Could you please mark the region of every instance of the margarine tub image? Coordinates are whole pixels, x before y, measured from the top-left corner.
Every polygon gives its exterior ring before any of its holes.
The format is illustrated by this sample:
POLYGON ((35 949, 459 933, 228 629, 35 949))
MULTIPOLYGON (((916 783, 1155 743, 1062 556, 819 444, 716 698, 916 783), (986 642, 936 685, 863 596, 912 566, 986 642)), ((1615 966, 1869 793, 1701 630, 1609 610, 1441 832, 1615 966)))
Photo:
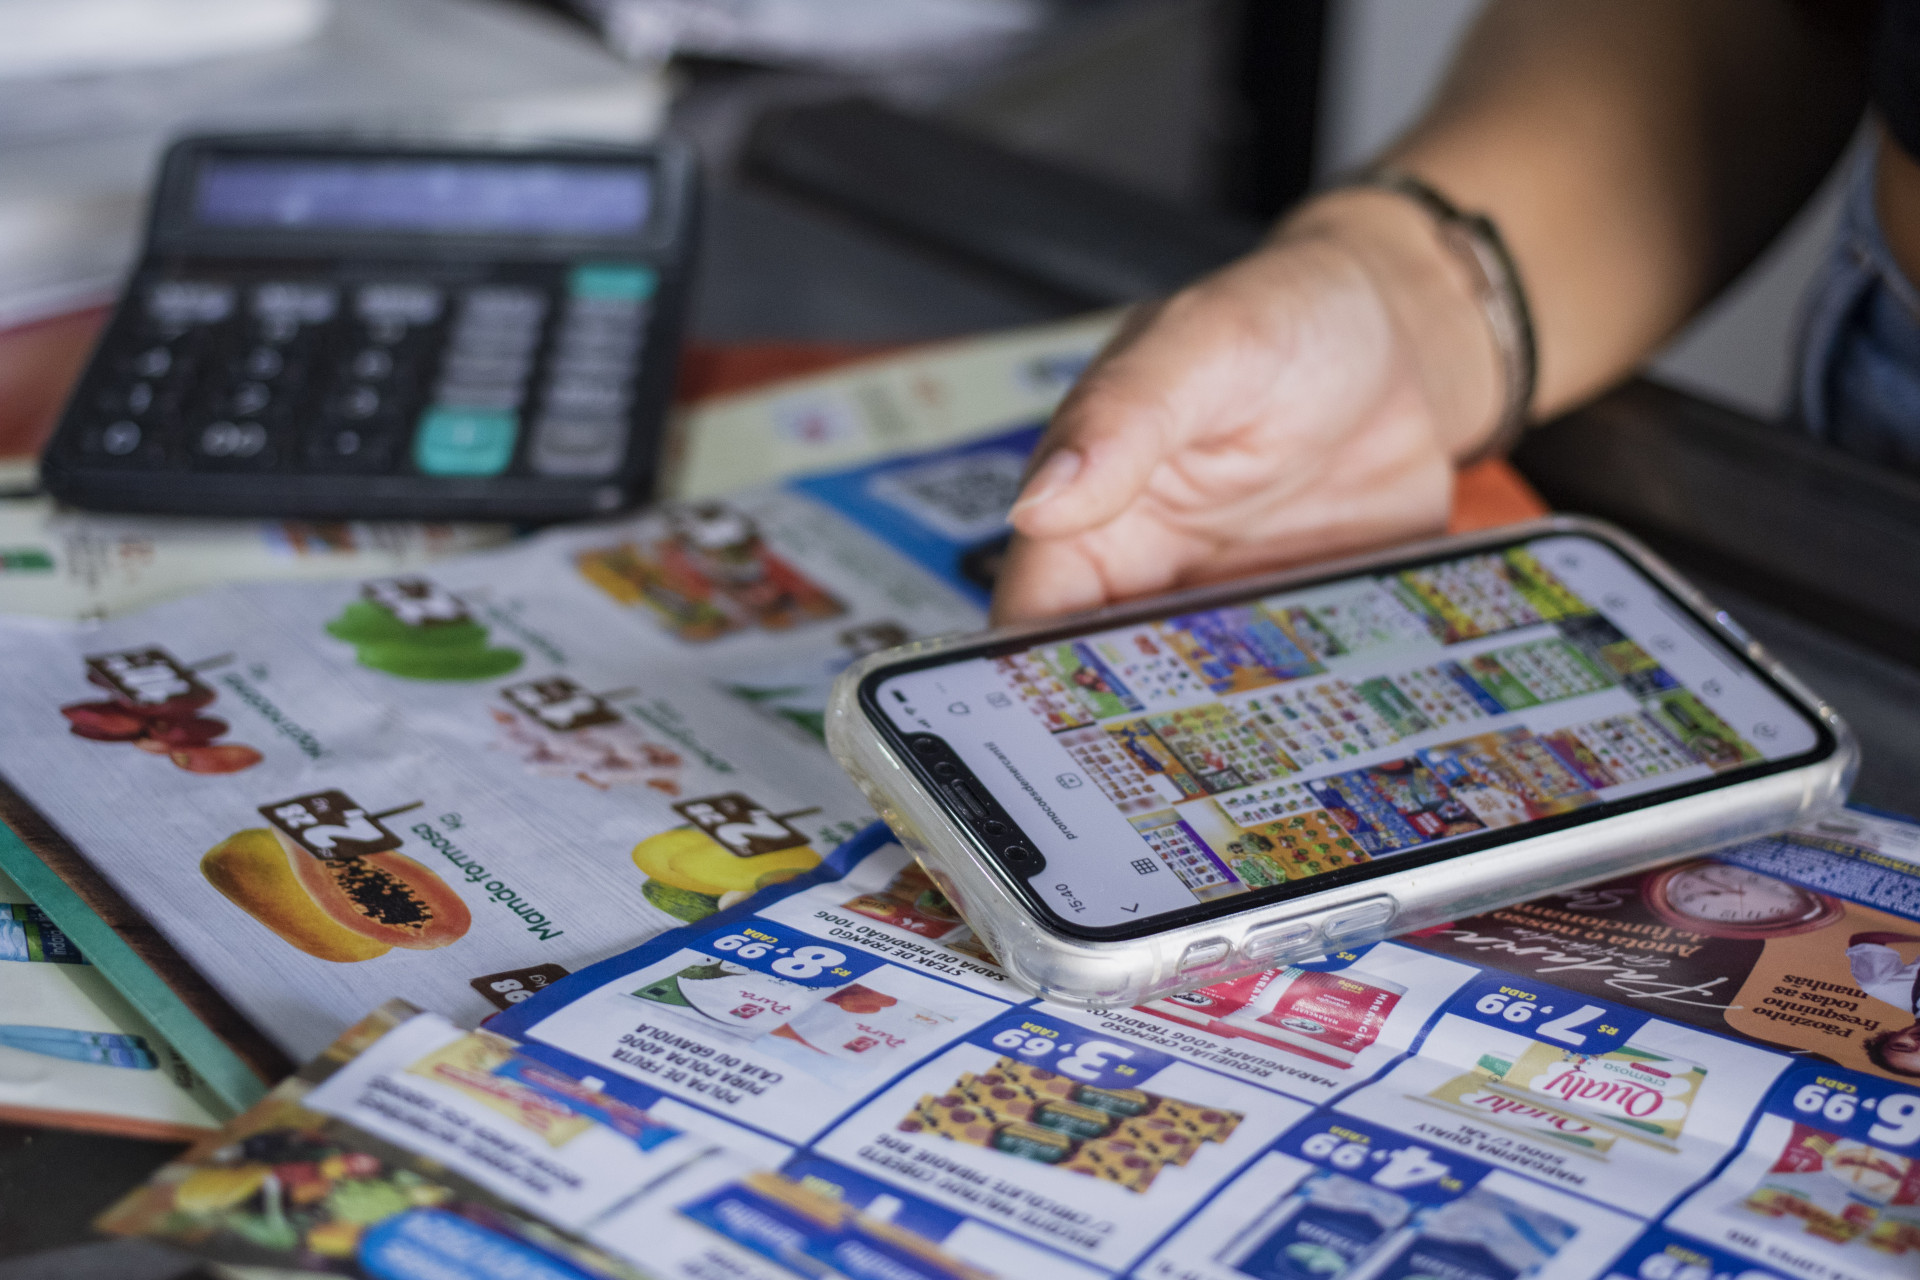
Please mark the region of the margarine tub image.
POLYGON ((950 1014, 860 980, 835 988, 794 982, 716 957, 689 957, 692 962, 633 991, 631 995, 686 1021, 752 1043, 754 1049, 826 1080, 849 1083, 899 1070, 931 1040, 948 1034, 955 1020, 950 1014))

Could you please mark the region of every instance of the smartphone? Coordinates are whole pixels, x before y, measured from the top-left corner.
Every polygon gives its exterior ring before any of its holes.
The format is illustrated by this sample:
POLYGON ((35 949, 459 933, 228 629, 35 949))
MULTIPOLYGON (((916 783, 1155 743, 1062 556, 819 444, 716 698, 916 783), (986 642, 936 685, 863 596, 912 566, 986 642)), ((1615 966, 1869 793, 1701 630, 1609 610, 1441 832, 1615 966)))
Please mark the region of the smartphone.
POLYGON ((1087 1009, 1132 1004, 1491 909, 1788 826, 1844 799, 1859 753, 1843 721, 1668 567, 1622 532, 1589 519, 1558 517, 1269 578, 1148 601, 1038 626, 913 644, 871 656, 840 677, 828 715, 828 745, 1016 981, 1050 999, 1087 1009))

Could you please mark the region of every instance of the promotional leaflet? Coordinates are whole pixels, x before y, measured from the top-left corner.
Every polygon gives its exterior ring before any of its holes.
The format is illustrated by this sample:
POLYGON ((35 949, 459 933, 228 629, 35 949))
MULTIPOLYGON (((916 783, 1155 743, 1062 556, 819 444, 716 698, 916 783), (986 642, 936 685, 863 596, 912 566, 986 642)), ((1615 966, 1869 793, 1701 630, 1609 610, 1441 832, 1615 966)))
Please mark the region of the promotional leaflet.
POLYGON ((217 1126, 219 1107, 185 1059, 120 996, 57 925, 13 881, 0 874, 0 1118, 16 1124, 51 1124, 153 1138, 196 1138, 217 1126))
POLYGON ((978 605, 826 506, 779 488, 539 535, 504 549, 440 562, 427 571, 340 582, 230 586, 90 626, 0 618, 0 655, 29 678, 0 684, 0 775, 245 1018, 297 1059, 313 1055, 369 1006, 397 991, 467 1024, 573 970, 814 867, 873 817, 818 739, 826 689, 841 667, 876 647, 980 624, 978 605))
MULTIPOLYGON (((1910 1008, 1867 1029, 1863 1069, 1769 1040, 1727 1020, 1675 1017, 1674 991, 1631 978, 1604 994, 1465 960, 1442 949, 1475 937, 1464 924, 1231 981, 1136 1009, 1069 1012, 1013 988, 916 864, 876 825, 818 868, 555 983, 467 1034, 438 1017, 388 1010, 324 1055, 295 1114, 264 1107, 111 1212, 103 1226, 177 1241, 215 1258, 366 1277, 627 1275, 679 1278, 962 1280, 1042 1275, 1200 1280, 1882 1280, 1910 1276, 1920 1256, 1920 1079, 1910 1008)), ((1920 827, 1849 810, 1805 829, 1688 862, 1705 884, 1763 862, 1777 882, 1900 922, 1851 941, 1848 975, 1818 993, 1861 1010, 1920 971, 1920 903, 1880 876, 1920 876, 1920 827)), ((1552 919, 1559 896, 1529 904, 1529 919, 1552 919)))

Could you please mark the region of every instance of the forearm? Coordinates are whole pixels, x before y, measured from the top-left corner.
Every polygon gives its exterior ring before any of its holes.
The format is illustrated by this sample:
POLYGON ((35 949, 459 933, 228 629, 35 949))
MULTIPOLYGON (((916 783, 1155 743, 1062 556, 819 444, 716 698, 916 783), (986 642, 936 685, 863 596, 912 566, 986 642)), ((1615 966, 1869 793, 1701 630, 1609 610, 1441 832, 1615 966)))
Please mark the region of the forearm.
POLYGON ((1533 312, 1540 354, 1535 414, 1550 415, 1584 399, 1630 371, 1761 250, 1812 191, 1848 138, 1864 103, 1867 8, 1858 4, 1764 0, 1495 0, 1470 34, 1436 103, 1387 158, 1431 182, 1463 207, 1490 213, 1518 262, 1533 312))

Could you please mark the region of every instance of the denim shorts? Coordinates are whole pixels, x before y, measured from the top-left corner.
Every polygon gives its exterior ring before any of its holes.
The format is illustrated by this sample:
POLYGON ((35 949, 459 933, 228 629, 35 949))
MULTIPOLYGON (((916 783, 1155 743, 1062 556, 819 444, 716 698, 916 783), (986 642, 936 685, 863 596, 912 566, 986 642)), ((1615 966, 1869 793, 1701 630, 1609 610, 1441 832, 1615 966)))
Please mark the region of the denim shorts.
POLYGON ((1869 152, 1850 175, 1840 232, 1809 296, 1801 333, 1796 405, 1801 425, 1811 434, 1851 454, 1901 470, 1920 474, 1920 293, 1895 262, 1879 226, 1874 206, 1875 159, 1869 152))

